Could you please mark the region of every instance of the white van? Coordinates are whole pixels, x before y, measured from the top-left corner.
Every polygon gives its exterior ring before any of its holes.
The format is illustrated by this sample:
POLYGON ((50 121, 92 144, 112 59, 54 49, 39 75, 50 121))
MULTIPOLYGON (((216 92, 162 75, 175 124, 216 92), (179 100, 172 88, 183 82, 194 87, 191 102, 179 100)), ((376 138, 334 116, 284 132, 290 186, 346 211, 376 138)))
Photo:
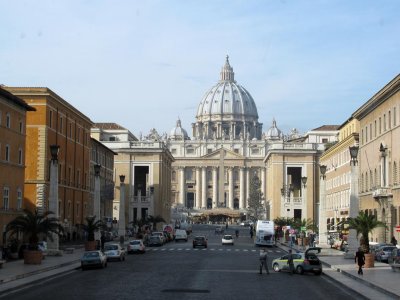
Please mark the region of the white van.
POLYGON ((175 242, 179 241, 180 240, 184 240, 186 242, 188 241, 188 237, 186 231, 187 230, 181 229, 176 229, 175 234, 175 242))

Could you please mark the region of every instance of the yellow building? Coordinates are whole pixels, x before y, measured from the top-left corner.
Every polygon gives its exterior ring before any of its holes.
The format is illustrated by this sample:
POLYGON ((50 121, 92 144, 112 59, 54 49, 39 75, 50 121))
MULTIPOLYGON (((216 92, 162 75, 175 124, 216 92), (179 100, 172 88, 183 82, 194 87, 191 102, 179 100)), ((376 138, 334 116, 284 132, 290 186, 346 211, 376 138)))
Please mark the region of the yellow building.
POLYGON ((349 217, 350 209, 350 156, 349 147, 358 144, 359 121, 354 118, 350 118, 339 127, 339 133, 338 142, 327 148, 320 158, 320 165, 326 166, 325 181, 325 189, 324 193, 326 202, 324 206, 325 211, 319 215, 326 220, 321 221, 326 224, 327 234, 339 238, 339 234, 345 234, 343 223, 341 223, 349 217))
POLYGON ((0 192, 1 196, 0 223, 0 227, 3 233, 1 241, 3 247, 6 243, 5 226, 16 217, 21 214, 23 209, 27 207, 24 198, 25 149, 26 127, 26 117, 27 111, 34 112, 34 108, 28 105, 21 99, 17 97, 5 90, 0 85, 0 192))
POLYGON ((58 158, 59 166, 59 182, 59 215, 66 229, 67 236, 73 238, 80 234, 75 224, 83 223, 85 217, 92 214, 90 210, 90 183, 89 176, 91 171, 90 166, 90 130, 92 123, 90 119, 50 89, 39 87, 4 87, 8 91, 22 99, 28 104, 36 109, 36 111, 29 111, 27 115, 26 150, 28 154, 25 161, 26 166, 25 177, 25 197, 27 204, 31 208, 35 207, 42 211, 48 209, 49 177, 50 145, 60 145, 58 158))
POLYGON ((372 236, 372 241, 383 242, 390 242, 393 235, 399 240, 400 236, 399 232, 395 232, 395 226, 399 225, 400 201, 400 183, 399 176, 400 154, 400 75, 398 75, 387 84, 364 104, 359 109, 354 112, 352 116, 360 122, 359 179, 359 189, 360 209, 370 214, 374 214, 383 222, 387 225, 386 229, 382 228, 375 230, 372 236))

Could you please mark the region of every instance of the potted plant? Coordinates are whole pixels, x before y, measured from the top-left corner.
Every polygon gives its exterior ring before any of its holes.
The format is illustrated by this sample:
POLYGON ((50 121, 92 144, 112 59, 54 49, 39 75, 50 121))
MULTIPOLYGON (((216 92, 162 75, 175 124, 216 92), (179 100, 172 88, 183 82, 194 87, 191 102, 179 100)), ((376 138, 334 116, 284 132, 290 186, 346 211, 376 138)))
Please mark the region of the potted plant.
POLYGON ((85 243, 85 250, 87 251, 96 250, 97 248, 97 243, 95 239, 95 232, 96 232, 104 227, 104 223, 100 220, 96 220, 96 216, 91 216, 93 217, 86 217, 85 220, 85 224, 79 224, 78 226, 80 227, 86 232, 87 236, 87 240, 85 243))
POLYGON ((364 267, 367 268, 374 267, 374 254, 370 253, 369 242, 369 234, 375 229, 379 227, 385 227, 385 224, 382 222, 377 220, 375 216, 366 214, 362 211, 360 211, 358 216, 354 218, 348 218, 348 229, 352 229, 356 230, 357 236, 360 236, 360 246, 365 256, 365 263, 364 267))
POLYGON ((43 253, 38 249, 39 236, 43 235, 53 241, 53 234, 61 235, 63 231, 63 228, 58 219, 50 216, 53 213, 49 211, 40 214, 37 209, 33 213, 29 210, 25 209, 24 214, 17 217, 6 225, 6 231, 10 232, 10 236, 14 236, 20 232, 29 240, 29 246, 24 252, 24 264, 41 264, 43 257, 43 253))

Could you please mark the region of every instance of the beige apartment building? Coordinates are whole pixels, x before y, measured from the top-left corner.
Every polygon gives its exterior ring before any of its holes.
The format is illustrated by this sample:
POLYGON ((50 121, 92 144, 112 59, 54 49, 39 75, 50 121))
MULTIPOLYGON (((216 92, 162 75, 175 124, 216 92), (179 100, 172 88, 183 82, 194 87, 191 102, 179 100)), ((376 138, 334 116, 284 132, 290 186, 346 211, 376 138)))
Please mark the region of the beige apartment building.
POLYGON ((113 151, 117 154, 114 159, 114 173, 115 189, 113 205, 113 218, 119 220, 120 198, 120 175, 125 175, 125 192, 124 207, 126 227, 130 227, 131 223, 143 218, 150 216, 162 216, 166 222, 170 222, 171 202, 171 176, 172 172, 171 165, 174 160, 171 154, 155 130, 152 130, 145 140, 139 141, 129 130, 115 123, 95 123, 91 131, 91 136, 113 151))
POLYGON ((24 199, 24 188, 25 160, 26 150, 25 146, 26 134, 26 117, 27 111, 36 111, 33 107, 27 105, 24 101, 5 90, 0 85, 0 190, 1 200, 0 211, 0 226, 2 234, 2 238, 0 241, 0 245, 4 246, 8 240, 5 231, 6 225, 16 217, 22 214, 24 209, 29 207, 24 199))
POLYGON ((349 147, 358 145, 359 120, 353 118, 349 118, 339 127, 338 142, 332 145, 327 147, 326 151, 320 156, 320 165, 326 166, 324 200, 324 211, 320 213, 321 221, 326 227, 327 232, 324 234, 333 236, 337 238, 343 234, 348 234, 342 222, 350 216, 350 197, 351 191, 350 180, 351 176, 350 157, 349 147))
POLYGON ((360 125, 359 178, 359 189, 360 209, 376 216, 387 225, 386 229, 382 228, 375 230, 372 235, 372 240, 379 242, 390 242, 392 236, 399 240, 400 234, 394 229, 399 225, 400 211, 400 179, 399 181, 400 154, 400 75, 398 75, 387 84, 364 104, 359 109, 354 112, 352 116, 359 121, 360 125))

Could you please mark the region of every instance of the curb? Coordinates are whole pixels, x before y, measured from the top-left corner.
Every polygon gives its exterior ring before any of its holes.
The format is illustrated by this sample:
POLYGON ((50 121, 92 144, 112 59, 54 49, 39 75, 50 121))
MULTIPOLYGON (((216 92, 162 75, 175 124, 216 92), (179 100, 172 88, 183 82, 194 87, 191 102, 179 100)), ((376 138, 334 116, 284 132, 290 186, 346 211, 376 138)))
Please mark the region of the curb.
POLYGON ((10 277, 6 279, 2 280, 0 280, 0 284, 6 283, 20 279, 26 278, 31 276, 39 274, 45 272, 60 268, 70 265, 80 262, 80 259, 76 259, 78 260, 75 260, 52 266, 51 266, 37 270, 31 272, 18 275, 10 277))
MULTIPOLYGON (((363 284, 380 292, 394 298, 399 298, 399 295, 398 295, 387 290, 382 288, 379 286, 373 283, 367 281, 359 277, 349 273, 339 268, 334 267, 332 266, 328 263, 321 261, 323 265, 324 265, 350 278, 363 284)), ((328 277, 330 276, 328 275, 327 275, 328 277)))

